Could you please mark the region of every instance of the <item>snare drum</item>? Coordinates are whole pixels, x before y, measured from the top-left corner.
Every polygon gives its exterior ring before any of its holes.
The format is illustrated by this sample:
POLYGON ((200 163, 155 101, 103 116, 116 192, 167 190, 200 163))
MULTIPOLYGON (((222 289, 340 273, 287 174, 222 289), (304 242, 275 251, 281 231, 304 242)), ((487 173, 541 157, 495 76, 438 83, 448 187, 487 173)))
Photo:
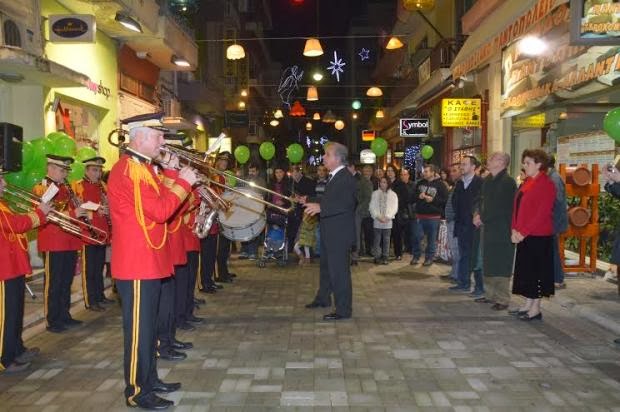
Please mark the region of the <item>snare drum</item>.
POLYGON ((227 238, 233 241, 248 241, 256 237, 264 230, 265 224, 265 205, 253 199, 246 196, 246 194, 256 197, 261 196, 249 189, 243 187, 234 189, 244 194, 228 191, 224 192, 221 197, 225 200, 231 203, 231 208, 226 212, 220 211, 218 216, 221 233, 227 238))

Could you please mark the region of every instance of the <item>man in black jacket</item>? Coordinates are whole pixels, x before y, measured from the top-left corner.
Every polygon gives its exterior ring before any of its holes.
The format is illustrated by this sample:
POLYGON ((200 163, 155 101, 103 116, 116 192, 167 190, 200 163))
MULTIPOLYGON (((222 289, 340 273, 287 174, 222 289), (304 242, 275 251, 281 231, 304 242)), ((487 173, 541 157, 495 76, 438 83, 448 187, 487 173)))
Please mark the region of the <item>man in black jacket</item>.
POLYGON ((324 320, 337 320, 350 318, 352 314, 352 287, 350 267, 350 252, 355 240, 356 179, 346 169, 348 151, 345 145, 337 143, 328 143, 325 148, 324 164, 330 172, 324 194, 321 199, 313 199, 305 205, 305 213, 312 215, 320 214, 321 247, 320 274, 320 284, 314 301, 306 307, 326 307, 331 304, 330 289, 333 293, 336 308, 334 312, 324 316, 324 320))
MULTIPOLYGON (((457 238, 459 247, 459 266, 456 286, 450 287, 450 290, 457 292, 469 292, 471 287, 471 271, 477 259, 479 243, 479 230, 473 223, 474 206, 479 202, 483 179, 475 174, 475 169, 481 165, 478 159, 473 156, 465 156, 461 161, 460 165, 462 177, 456 184, 452 200, 455 216, 454 236, 457 238)), ((474 293, 482 295, 484 291, 481 270, 474 271, 475 285, 474 293)))
POLYGON ((424 266, 431 266, 436 252, 436 247, 438 231, 448 195, 448 189, 439 176, 437 165, 424 165, 423 174, 423 179, 417 182, 414 200, 417 220, 415 224, 412 249, 413 258, 409 264, 417 266, 420 260, 422 252, 421 247, 421 241, 426 236, 426 245, 424 266))

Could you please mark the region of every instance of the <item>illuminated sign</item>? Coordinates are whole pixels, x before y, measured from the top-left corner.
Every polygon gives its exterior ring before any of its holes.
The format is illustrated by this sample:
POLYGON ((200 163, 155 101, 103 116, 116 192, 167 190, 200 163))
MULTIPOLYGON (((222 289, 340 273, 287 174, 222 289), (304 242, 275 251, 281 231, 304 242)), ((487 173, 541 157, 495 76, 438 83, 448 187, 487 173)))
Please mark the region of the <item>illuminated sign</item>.
POLYGON ((481 99, 448 98, 449 99, 442 99, 442 127, 481 127, 481 99))
POLYGON ((360 163, 363 164, 372 164, 376 163, 376 154, 370 149, 365 149, 360 152, 360 163))
POLYGON ((538 114, 520 118, 515 118, 512 123, 514 128, 543 128, 546 123, 546 118, 545 113, 540 113, 538 114))
POLYGON ((95 42, 96 25, 94 16, 90 15, 49 15, 49 34, 51 42, 60 43, 90 43, 95 42))
POLYGON ((400 137, 427 137, 429 133, 429 123, 430 123, 428 118, 402 118, 399 122, 400 137))
POLYGON ((620 22, 617 17, 620 15, 620 3, 617 1, 595 2, 588 0, 570 0, 570 6, 571 14, 570 23, 571 27, 570 31, 572 44, 588 45, 616 45, 620 44, 620 22))
POLYGON ((363 130, 362 133, 362 141, 371 141, 375 139, 376 137, 376 131, 372 130, 363 130))

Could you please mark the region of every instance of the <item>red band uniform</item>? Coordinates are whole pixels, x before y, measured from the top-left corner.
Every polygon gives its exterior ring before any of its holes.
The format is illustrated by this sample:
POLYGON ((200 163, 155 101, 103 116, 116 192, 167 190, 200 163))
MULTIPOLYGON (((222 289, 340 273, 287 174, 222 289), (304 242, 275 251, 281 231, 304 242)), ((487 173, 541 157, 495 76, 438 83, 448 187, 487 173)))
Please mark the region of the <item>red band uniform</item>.
MULTIPOLYGON (((77 325, 82 322, 72 318, 70 313, 71 287, 75 272, 77 261, 77 251, 81 249, 82 243, 80 238, 61 229, 58 225, 47 223, 38 227, 37 241, 38 251, 44 254, 45 266, 44 309, 48 331, 58 333, 77 325)), ((54 196, 52 201, 56 210, 75 218, 76 199, 73 191, 65 181, 55 181, 49 176, 33 187, 33 193, 38 196, 42 196, 53 182, 59 189, 58 193, 54 196)), ((72 158, 48 155, 48 173, 51 165, 57 166, 67 170, 73 162, 72 158)))
POLYGON ((25 275, 32 272, 28 255, 28 243, 24 234, 37 226, 46 222, 44 214, 38 209, 34 212, 26 214, 14 214, 3 201, 0 201, 0 263, 0 315, 0 372, 11 366, 19 356, 26 351, 21 336, 23 327, 25 280, 25 275))
MULTIPOLYGON (((101 245, 85 240, 82 246, 82 285, 85 307, 95 311, 104 311, 100 304, 108 301, 104 294, 104 286, 103 271, 105 264, 106 244, 101 245)), ((107 210, 107 191, 105 183, 98 180, 93 182, 86 176, 81 180, 72 183, 73 190, 82 203, 89 201, 100 205, 100 210, 88 213, 90 220, 94 226, 105 232, 109 243, 111 231, 111 221, 107 210)), ((86 168, 92 167, 101 168, 105 162, 105 158, 99 157, 83 160, 86 168)))
MULTIPOLYGON (((183 222, 182 229, 183 233, 184 245, 187 255, 187 263, 189 275, 189 281, 187 287, 184 312, 182 316, 184 321, 192 321, 199 320, 203 320, 195 317, 194 312, 195 305, 194 300, 194 291, 196 287, 196 282, 200 268, 200 240, 194 232, 194 227, 200 203, 200 199, 194 190, 189 200, 190 207, 183 217, 183 222)), ((178 310, 183 312, 183 307, 178 310)))
MULTIPOLYGON (((208 236, 200 240, 200 271, 201 275, 200 286, 200 292, 205 293, 214 294, 221 286, 215 283, 215 264, 217 259, 218 267, 218 272, 225 273, 226 262, 222 262, 222 258, 227 255, 218 253, 218 246, 224 246, 218 242, 219 236, 219 225, 217 221, 214 221, 209 231, 208 236)), ((222 184, 225 184, 225 178, 220 175, 213 175, 212 179, 222 184)), ((212 185, 213 190, 219 194, 223 190, 218 186, 212 185)))
MULTIPOLYGON (((156 364, 157 311, 162 279, 170 277, 174 269, 168 243, 168 227, 166 223, 180 205, 191 189, 188 182, 177 178, 171 188, 166 188, 158 177, 148 158, 128 148, 111 170, 108 182, 108 192, 113 234, 112 241, 111 269, 122 303, 124 346, 125 395, 129 406, 138 406, 152 398, 153 387, 158 383, 156 364)), ((139 128, 149 124, 144 120, 139 128)))

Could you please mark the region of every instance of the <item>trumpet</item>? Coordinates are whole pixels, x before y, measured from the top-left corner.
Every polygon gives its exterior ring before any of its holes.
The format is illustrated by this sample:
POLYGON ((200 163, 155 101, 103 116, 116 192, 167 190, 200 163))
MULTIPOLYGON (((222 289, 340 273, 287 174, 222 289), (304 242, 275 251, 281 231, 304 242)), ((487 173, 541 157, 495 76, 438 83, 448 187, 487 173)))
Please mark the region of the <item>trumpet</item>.
MULTIPOLYGON (((58 226, 63 230, 79 237, 84 240, 100 245, 105 245, 107 240, 107 233, 95 226, 86 224, 80 220, 64 214, 60 211, 54 208, 49 213, 47 216, 48 221, 58 226), (83 232, 83 228, 87 230, 90 234, 89 236, 83 232)), ((19 210, 28 213, 33 211, 42 203, 41 198, 17 186, 7 183, 4 193, 15 206, 19 210)))
POLYGON ((250 187, 266 194, 270 194, 281 198, 290 202, 291 206, 287 208, 277 205, 262 198, 238 190, 225 184, 214 180, 208 177, 212 174, 217 174, 225 177, 227 174, 208 164, 207 158, 192 150, 173 145, 166 144, 161 148, 161 152, 170 155, 176 155, 184 166, 189 166, 197 170, 204 183, 209 183, 238 194, 242 195, 255 201, 263 204, 268 207, 276 209, 284 213, 289 213, 295 208, 296 199, 279 193, 250 181, 237 177, 234 178, 250 187))
POLYGON ((203 184, 197 188, 197 192, 201 199, 199 210, 197 214, 195 223, 193 228, 193 232, 198 238, 202 239, 207 236, 212 226, 219 211, 222 210, 226 211, 230 209, 231 204, 222 198, 211 188, 203 184))

